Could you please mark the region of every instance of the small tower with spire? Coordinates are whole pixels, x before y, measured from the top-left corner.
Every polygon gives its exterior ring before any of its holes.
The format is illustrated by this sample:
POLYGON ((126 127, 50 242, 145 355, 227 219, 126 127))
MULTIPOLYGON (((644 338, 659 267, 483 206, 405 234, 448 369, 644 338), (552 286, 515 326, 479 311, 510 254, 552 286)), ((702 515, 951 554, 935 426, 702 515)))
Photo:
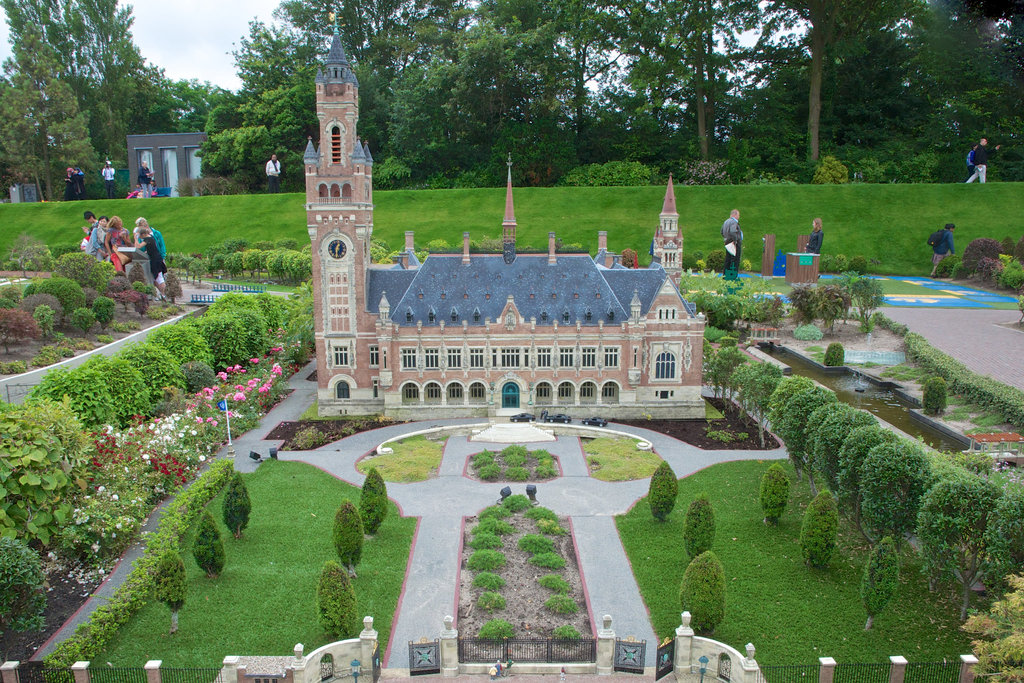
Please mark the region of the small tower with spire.
POLYGON ((516 228, 517 226, 514 212, 512 182, 511 177, 511 170, 512 164, 511 153, 509 153, 507 163, 508 169, 506 195, 505 212, 504 218, 502 223, 503 243, 503 256, 506 263, 510 264, 516 259, 516 228))
POLYGON ((652 249, 654 259, 660 263, 674 283, 678 284, 681 278, 683 249, 683 238, 680 232, 672 177, 670 173, 659 224, 654 237, 652 249))

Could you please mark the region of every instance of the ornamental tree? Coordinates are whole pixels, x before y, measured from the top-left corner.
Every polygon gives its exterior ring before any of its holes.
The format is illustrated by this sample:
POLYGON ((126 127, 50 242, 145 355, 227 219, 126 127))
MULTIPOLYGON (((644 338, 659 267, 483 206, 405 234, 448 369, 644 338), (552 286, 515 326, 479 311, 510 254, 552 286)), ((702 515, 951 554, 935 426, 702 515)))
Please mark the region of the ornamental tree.
POLYGON ((697 632, 708 633, 713 631, 725 616, 725 576, 722 564, 713 551, 706 551, 692 560, 685 570, 680 589, 680 603, 682 611, 689 611, 692 618, 691 625, 697 632))
POLYGON ((244 482, 240 473, 236 471, 228 483, 223 500, 222 513, 224 524, 236 539, 240 539, 244 530, 248 524, 251 510, 251 501, 244 482))
POLYGON ((1024 486, 1008 486, 1003 489, 1002 496, 990 514, 986 531, 986 546, 988 554, 988 563, 986 567, 986 583, 998 590, 1006 588, 1006 578, 1011 574, 1024 574, 1024 486))
POLYGON ((871 540, 864 527, 862 519, 862 507, 863 495, 862 490, 861 467, 871 449, 883 443, 894 443, 900 440, 894 432, 876 425, 856 427, 845 438, 839 451, 836 476, 838 484, 838 495, 841 507, 867 540, 871 540))
POLYGON ((200 518, 193 543, 193 555, 199 567, 204 570, 209 578, 215 578, 222 572, 225 562, 225 553, 218 529, 212 517, 208 511, 204 511, 200 518))
POLYGON ((18 344, 30 339, 38 339, 41 335, 40 327, 30 313, 19 309, 8 309, 0 308, 0 342, 4 347, 5 353, 10 353, 9 346, 12 342, 18 344))
POLYGON ((978 613, 969 618, 962 628, 978 637, 972 644, 979 661, 974 668, 975 673, 984 680, 996 683, 1019 683, 1024 677, 1024 643, 1021 638, 1024 628, 1024 575, 1008 576, 1009 591, 999 600, 992 604, 988 613, 978 613))
POLYGON ((337 562, 329 559, 324 565, 321 571, 317 592, 317 605, 321 624, 326 632, 334 639, 343 639, 357 637, 360 629, 355 595, 347 574, 337 562))
POLYGON ((743 364, 734 371, 732 381, 738 390, 738 400, 743 411, 757 422, 761 446, 765 448, 765 430, 771 397, 783 377, 781 368, 775 364, 764 362, 743 364))
POLYGON ((835 393, 817 385, 791 395, 779 410, 773 412, 772 423, 774 430, 784 441, 791 460, 798 472, 806 468, 812 491, 817 491, 812 470, 808 468, 807 439, 816 427, 810 423, 810 416, 818 408, 824 405, 838 403, 835 393))
POLYGON ((862 579, 860 591, 862 601, 868 616, 865 626, 865 631, 872 628, 874 618, 887 606, 899 587, 899 557, 895 542, 891 537, 884 537, 871 551, 862 579))
POLYGON ((662 461, 652 476, 649 486, 648 501, 653 517, 659 521, 665 521, 673 509, 678 495, 678 479, 667 462, 662 461))
MULTIPOLYGON (((783 418, 785 407, 789 400, 798 393, 816 387, 814 381, 806 377, 798 376, 790 376, 782 379, 770 396, 768 403, 769 407, 768 418, 777 434, 777 427, 783 418)), ((802 479, 803 461, 790 453, 790 458, 793 463, 797 474, 798 480, 802 479)))
POLYGON ((169 633, 174 634, 178 628, 178 613, 185 602, 186 594, 186 575, 184 563, 178 553, 172 550, 167 550, 159 558, 155 572, 155 593, 158 600, 168 606, 171 611, 171 625, 169 633))
POLYGON ((360 513, 365 532, 371 535, 375 534, 386 517, 388 510, 388 502, 386 484, 376 468, 371 466, 362 487, 360 501, 360 513))
POLYGON ((364 530, 359 512, 350 501, 345 501, 339 508, 336 514, 333 530, 333 543, 341 564, 346 568, 350 576, 356 577, 355 567, 359 564, 364 537, 364 530))
POLYGON ((684 543, 687 554, 692 559, 711 549, 713 545, 715 536, 715 520, 713 507, 705 494, 702 494, 691 502, 684 517, 684 543))
POLYGON ((783 467, 778 463, 773 463, 767 470, 761 479, 759 495, 760 504, 764 513, 764 520, 766 524, 776 525, 787 507, 790 490, 790 481, 783 467))
POLYGON ((807 441, 807 451, 809 461, 814 470, 822 476, 828 488, 833 491, 838 491, 839 454, 848 434, 857 427, 874 425, 878 422, 870 413, 856 409, 844 403, 826 404, 814 411, 809 418, 809 433, 807 441))
POLYGON ((823 489, 812 501, 805 513, 801 529, 800 542, 804 560, 813 567, 823 568, 828 565, 835 551, 838 531, 838 511, 833 496, 829 490, 823 489))
POLYGON ((864 522, 876 538, 887 535, 892 536, 899 546, 902 539, 915 528, 921 499, 932 476, 930 466, 921 446, 906 439, 899 439, 894 442, 884 443, 874 447, 868 454, 861 467, 862 517, 864 522))

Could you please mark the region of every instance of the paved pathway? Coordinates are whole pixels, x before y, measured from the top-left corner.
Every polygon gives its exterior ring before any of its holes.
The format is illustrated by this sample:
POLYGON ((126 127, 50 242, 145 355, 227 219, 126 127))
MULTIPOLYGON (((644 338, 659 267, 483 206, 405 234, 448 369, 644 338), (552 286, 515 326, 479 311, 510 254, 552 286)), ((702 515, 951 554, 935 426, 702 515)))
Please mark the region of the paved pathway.
POLYGON ((889 318, 907 325, 911 331, 921 334, 934 346, 964 363, 969 369, 1024 390, 1024 330, 1005 326, 1006 322, 1013 326, 1020 318, 1020 312, 1010 310, 970 310, 942 311, 931 309, 908 309, 886 308, 885 313, 889 318))

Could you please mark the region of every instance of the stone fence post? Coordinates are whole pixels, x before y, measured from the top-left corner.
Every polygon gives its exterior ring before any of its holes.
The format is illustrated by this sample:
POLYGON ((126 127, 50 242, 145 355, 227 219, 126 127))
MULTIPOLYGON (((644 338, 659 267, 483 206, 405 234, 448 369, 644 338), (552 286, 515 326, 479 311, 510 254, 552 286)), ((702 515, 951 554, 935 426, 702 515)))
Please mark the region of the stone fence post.
POLYGON ((978 658, 972 654, 968 655, 961 655, 961 668, 958 683, 974 683, 975 677, 974 666, 979 662, 978 658))
POLYGON ((373 655, 377 641, 378 636, 378 632, 373 629, 373 616, 366 616, 363 620, 364 627, 359 636, 360 640, 360 658, 364 669, 372 672, 373 666, 373 655))
POLYGON ((598 632, 597 650, 596 657, 597 675, 611 675, 613 670, 615 645, 616 634, 612 628, 612 616, 607 614, 602 617, 602 627, 598 632))
POLYGON ((294 681, 297 683, 303 683, 306 679, 306 669, 303 644, 299 643, 293 647, 293 660, 291 667, 294 673, 294 681))
POLYGON ((889 658, 891 665, 889 676, 889 683, 904 683, 905 675, 908 661, 903 656, 890 656, 889 658))
POLYGON ((833 683, 834 681, 836 662, 832 657, 822 657, 818 659, 820 664, 819 673, 819 683, 833 683))
POLYGON ((5 661, 0 667, 0 680, 3 683, 18 683, 18 675, 17 671, 20 661, 14 660, 12 661, 5 661))
POLYGON ((688 674, 692 660, 692 641, 694 634, 694 630, 690 627, 691 615, 687 610, 681 613, 681 625, 675 630, 675 650, 673 666, 677 681, 688 674))
POLYGON ((76 661, 71 667, 73 674, 75 683, 90 683, 91 679, 91 675, 89 671, 90 661, 76 661))
POLYGON ((439 652, 442 677, 451 678, 458 676, 459 672, 458 649, 458 630, 453 628, 454 618, 450 615, 446 615, 443 620, 444 627, 440 636, 440 652, 439 652))
POLYGON ((759 666, 755 659, 756 649, 752 643, 748 643, 745 647, 746 653, 746 657, 741 659, 742 680, 746 683, 759 683, 759 666))
POLYGON ((147 683, 161 683, 162 679, 162 675, 160 670, 162 665, 162 660, 148 660, 144 666, 147 683))

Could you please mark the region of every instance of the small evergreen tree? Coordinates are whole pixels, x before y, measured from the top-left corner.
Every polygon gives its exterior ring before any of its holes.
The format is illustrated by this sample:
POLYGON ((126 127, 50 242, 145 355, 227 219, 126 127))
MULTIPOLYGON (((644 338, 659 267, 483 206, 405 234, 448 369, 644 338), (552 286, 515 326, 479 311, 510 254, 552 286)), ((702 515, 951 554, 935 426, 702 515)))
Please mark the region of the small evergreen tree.
POLYGON ((204 511, 200 519, 193 543, 193 555, 199 567, 204 570, 209 578, 216 578, 223 569, 225 562, 225 552, 215 522, 208 511, 204 511))
POLYGON ((347 574, 337 562, 330 560, 323 565, 318 585, 317 602, 321 624, 326 632, 334 639, 343 639, 357 637, 360 629, 355 595, 347 574))
POLYGON ((665 521, 674 508, 678 492, 678 481, 673 471, 667 462, 662 461, 652 476, 649 486, 648 500, 653 517, 659 521, 665 521))
POLYGON ((386 484, 376 468, 371 468, 368 472, 362 488, 360 500, 360 512, 365 532, 371 535, 375 534, 386 517, 388 510, 388 504, 386 484))
POLYGON ((171 625, 169 633, 174 634, 178 628, 178 613, 184 604, 186 595, 186 575, 184 563, 178 553, 172 550, 166 550, 158 560, 156 571, 156 584, 155 589, 157 599, 167 605, 171 611, 171 625))
POLYGON ((240 472, 236 471, 228 483, 223 501, 222 514, 225 525, 236 539, 241 539, 243 531, 248 525, 251 508, 251 501, 240 472))
POLYGON ((947 406, 947 387, 946 382, 942 377, 936 376, 928 379, 923 386, 923 407, 926 414, 934 416, 941 415, 945 410, 947 406))
POLYGON ((713 507, 705 494, 701 494, 690 503, 684 518, 684 543, 687 554, 692 559, 711 549, 713 545, 715 536, 715 521, 713 507))
POLYGON ((804 559, 813 567, 823 568, 828 565, 836 549, 838 525, 838 510, 834 499, 830 491, 824 488, 814 499, 808 507, 805 513, 801 530, 800 541, 804 559))
POLYGON ((165 296, 170 300, 172 304, 175 303, 175 300, 183 295, 183 292, 179 277, 176 271, 169 269, 165 276, 165 296))
POLYGON ((764 513, 764 523, 776 525, 787 507, 790 490, 790 481, 783 467, 777 463, 773 463, 762 477, 760 485, 760 503, 764 513))
POLYGON ((845 351, 843 345, 838 342, 833 342, 828 345, 824 357, 824 366, 834 367, 843 366, 845 359, 845 351))
POLYGON ((725 612, 725 581, 724 570, 719 559, 712 551, 707 551, 693 559, 685 571, 680 588, 680 602, 682 610, 691 612, 691 625, 697 632, 711 633, 723 619, 725 612))
POLYGON ((868 616, 865 626, 865 630, 871 630, 874 617, 884 609, 895 594, 899 583, 899 561, 896 545, 891 537, 886 536, 872 549, 863 575, 860 592, 863 603, 868 616))
POLYGON ((364 537, 364 531, 360 515, 355 506, 349 501, 345 501, 339 508, 336 514, 333 532, 333 542, 341 564, 346 568, 350 576, 356 577, 355 567, 359 564, 364 537))

